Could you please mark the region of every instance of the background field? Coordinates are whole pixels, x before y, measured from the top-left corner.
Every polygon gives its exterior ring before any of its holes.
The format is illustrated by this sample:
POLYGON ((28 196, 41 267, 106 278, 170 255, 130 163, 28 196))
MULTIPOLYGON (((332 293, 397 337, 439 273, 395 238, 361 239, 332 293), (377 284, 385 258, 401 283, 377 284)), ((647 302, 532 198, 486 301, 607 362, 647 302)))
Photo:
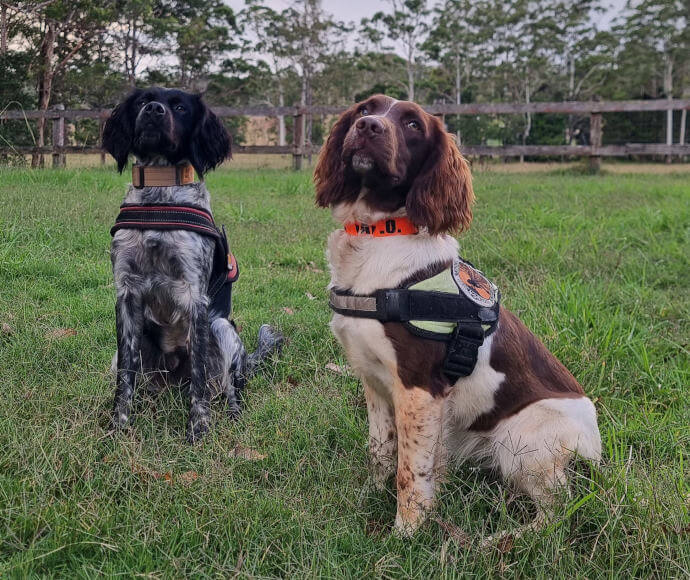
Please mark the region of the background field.
POLYGON ((233 425, 215 404, 215 430, 204 444, 192 448, 183 442, 187 403, 178 392, 138 396, 134 428, 114 438, 106 433, 112 393, 106 371, 115 347, 113 292, 108 254, 109 232, 127 181, 110 170, 74 169, 61 171, 0 170, 0 342, 0 577, 59 575, 70 578, 120 574, 158 577, 203 576, 386 577, 474 576, 537 577, 687 577, 690 573, 690 435, 688 339, 690 186, 686 174, 622 174, 587 177, 574 170, 536 174, 476 173, 477 202, 474 227, 461 241, 464 255, 491 276, 502 289, 505 305, 518 313, 580 380, 596 403, 606 455, 600 469, 581 468, 556 522, 542 533, 526 536, 500 549, 481 551, 476 546, 485 535, 529 521, 532 506, 497 483, 496 477, 467 465, 455 471, 443 487, 437 513, 412 541, 402 541, 389 534, 395 511, 394 494, 362 491, 366 476, 366 409, 357 379, 326 368, 329 363, 345 367, 342 353, 327 329, 325 238, 334 225, 328 213, 314 208, 309 174, 272 170, 222 170, 208 177, 217 221, 226 223, 242 272, 235 294, 236 318, 250 347, 261 322, 278 324, 289 340, 283 354, 249 384, 244 415, 233 425))

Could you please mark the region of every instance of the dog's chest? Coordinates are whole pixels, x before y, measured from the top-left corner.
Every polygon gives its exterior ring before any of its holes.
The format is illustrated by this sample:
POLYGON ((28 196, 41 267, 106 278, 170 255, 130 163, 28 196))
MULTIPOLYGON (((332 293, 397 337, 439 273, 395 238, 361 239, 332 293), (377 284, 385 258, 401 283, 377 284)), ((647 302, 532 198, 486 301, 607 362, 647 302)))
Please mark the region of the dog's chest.
POLYGON ((395 351, 390 341, 386 336, 382 324, 374 320, 348 317, 335 313, 331 322, 331 328, 334 334, 345 350, 349 362, 355 373, 371 387, 377 390, 381 396, 392 402, 392 390, 394 381, 397 376, 397 367, 395 351))

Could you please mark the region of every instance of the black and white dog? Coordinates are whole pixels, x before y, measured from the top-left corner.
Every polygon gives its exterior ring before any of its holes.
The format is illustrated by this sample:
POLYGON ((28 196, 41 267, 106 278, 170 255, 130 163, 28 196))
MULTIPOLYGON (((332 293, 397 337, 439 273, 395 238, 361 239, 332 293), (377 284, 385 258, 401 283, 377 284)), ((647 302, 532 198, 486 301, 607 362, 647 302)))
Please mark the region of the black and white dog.
POLYGON ((166 211, 183 218, 168 220, 164 227, 136 224, 138 229, 115 228, 111 248, 111 258, 117 295, 116 309, 117 351, 113 361, 116 383, 113 423, 117 429, 129 423, 135 384, 140 373, 159 382, 188 382, 191 401, 187 438, 192 443, 209 431, 211 396, 224 393, 233 418, 239 413, 238 393, 262 359, 280 347, 283 338, 266 324, 260 328, 258 349, 248 356, 234 325, 227 318, 228 309, 218 308, 209 292, 216 255, 216 241, 208 232, 219 237, 210 213, 210 196, 202 177, 230 156, 231 140, 222 123, 198 96, 174 89, 152 88, 132 92, 127 99, 115 108, 104 129, 103 146, 115 159, 121 173, 131 152, 137 158, 133 178, 122 207, 130 210, 128 215, 155 215, 156 211, 166 211), (192 166, 201 180, 194 183, 192 166), (203 225, 194 226, 198 215, 203 225), (176 222, 186 229, 175 229, 176 222))

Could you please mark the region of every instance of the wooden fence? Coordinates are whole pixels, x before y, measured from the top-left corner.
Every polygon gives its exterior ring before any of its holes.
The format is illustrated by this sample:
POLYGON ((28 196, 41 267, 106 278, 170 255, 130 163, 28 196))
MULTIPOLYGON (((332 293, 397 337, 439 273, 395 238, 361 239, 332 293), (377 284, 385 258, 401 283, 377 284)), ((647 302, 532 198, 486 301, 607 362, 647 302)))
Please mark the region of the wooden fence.
MULTIPOLYGON (((685 143, 684 126, 690 99, 661 99, 657 100, 562 102, 444 104, 424 106, 425 110, 434 115, 495 115, 532 113, 590 115, 590 145, 521 145, 487 146, 463 145, 462 150, 466 156, 510 157, 519 156, 552 156, 587 157, 593 172, 599 169, 602 157, 647 156, 690 156, 690 144, 685 143), (669 137, 666 144, 630 143, 622 145, 602 145, 602 113, 666 111, 681 110, 681 143, 675 145, 669 137)), ((266 117, 293 116, 293 144, 288 146, 236 146, 232 149, 238 153, 287 154, 292 155, 294 169, 301 169, 304 156, 318 152, 318 147, 304 141, 305 118, 309 115, 338 115, 346 109, 341 106, 317 106, 306 107, 278 107, 258 106, 236 107, 214 107, 214 113, 223 118, 242 116, 266 117)), ((0 147, 0 154, 10 152, 25 154, 40 153, 52 155, 54 167, 64 167, 66 154, 88 154, 99 153, 103 163, 106 157, 99 147, 65 146, 65 122, 86 119, 98 119, 101 134, 106 121, 110 114, 110 110, 65 110, 59 106, 47 111, 5 111, 0 114, 0 120, 19 120, 45 118, 52 121, 52 145, 48 147, 0 147)))

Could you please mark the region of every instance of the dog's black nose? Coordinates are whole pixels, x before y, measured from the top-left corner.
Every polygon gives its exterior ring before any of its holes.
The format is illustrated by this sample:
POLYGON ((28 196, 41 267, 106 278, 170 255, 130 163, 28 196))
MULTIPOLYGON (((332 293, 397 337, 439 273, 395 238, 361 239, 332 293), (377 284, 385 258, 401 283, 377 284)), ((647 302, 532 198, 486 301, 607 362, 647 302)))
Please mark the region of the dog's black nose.
POLYGON ((151 101, 144 107, 143 112, 148 115, 155 116, 161 116, 165 114, 165 109, 163 105, 159 102, 151 101))
POLYGON ((373 137, 374 136, 382 134, 384 130, 384 126, 381 120, 373 116, 364 116, 359 119, 355 125, 358 132, 364 135, 373 137))

